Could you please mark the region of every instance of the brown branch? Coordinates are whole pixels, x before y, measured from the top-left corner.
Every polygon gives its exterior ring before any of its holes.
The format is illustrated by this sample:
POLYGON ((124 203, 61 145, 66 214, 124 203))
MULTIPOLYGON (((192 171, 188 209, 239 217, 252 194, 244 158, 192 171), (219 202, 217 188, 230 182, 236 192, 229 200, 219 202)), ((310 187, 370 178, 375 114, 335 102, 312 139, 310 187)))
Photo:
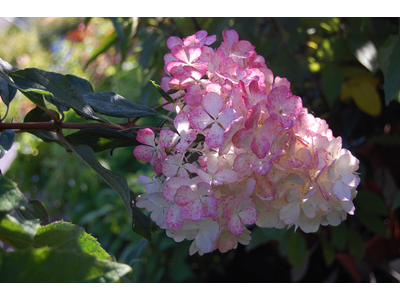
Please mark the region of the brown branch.
MULTIPOLYGON (((114 124, 92 123, 73 123, 65 122, 57 124, 53 122, 25 122, 23 123, 0 123, 0 131, 8 129, 23 130, 49 130, 72 129, 82 129, 104 127, 102 128, 123 129, 128 129, 132 125, 128 123, 120 124, 114 124)), ((153 127, 149 126, 143 126, 143 128, 149 128, 154 131, 158 132, 162 130, 162 128, 153 127)))

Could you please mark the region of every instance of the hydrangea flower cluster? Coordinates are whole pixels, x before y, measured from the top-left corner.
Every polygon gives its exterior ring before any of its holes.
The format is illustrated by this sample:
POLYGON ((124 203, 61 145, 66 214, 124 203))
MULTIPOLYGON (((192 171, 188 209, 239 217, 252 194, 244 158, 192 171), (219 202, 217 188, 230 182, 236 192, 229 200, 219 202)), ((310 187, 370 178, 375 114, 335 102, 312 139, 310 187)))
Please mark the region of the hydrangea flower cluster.
POLYGON ((138 129, 137 140, 144 145, 136 146, 134 153, 135 157, 152 165, 156 174, 151 178, 140 176, 139 181, 144 184, 147 193, 136 198, 136 205, 151 212, 150 218, 177 242, 187 239, 193 241, 189 250, 190 256, 197 252, 201 255, 218 249, 222 252, 237 248, 238 242, 246 246, 251 240, 250 232, 246 226, 254 224, 266 228, 281 228, 295 226, 306 232, 316 232, 320 225, 337 225, 356 210, 352 201, 357 193, 356 189, 360 180, 356 172, 359 162, 348 150, 342 148, 342 141, 340 137, 335 138, 325 121, 312 115, 303 107, 301 98, 291 93, 289 80, 275 76, 265 63, 265 59, 254 51, 255 47, 248 41, 240 40, 236 30, 223 31, 223 42, 217 50, 208 47, 216 40, 216 35, 208 36, 205 30, 183 39, 171 36, 166 43, 171 52, 165 55, 165 71, 169 76, 162 79, 163 90, 178 90, 171 95, 175 102, 164 107, 177 113, 173 123, 175 130, 164 128, 156 135, 150 128, 138 129))

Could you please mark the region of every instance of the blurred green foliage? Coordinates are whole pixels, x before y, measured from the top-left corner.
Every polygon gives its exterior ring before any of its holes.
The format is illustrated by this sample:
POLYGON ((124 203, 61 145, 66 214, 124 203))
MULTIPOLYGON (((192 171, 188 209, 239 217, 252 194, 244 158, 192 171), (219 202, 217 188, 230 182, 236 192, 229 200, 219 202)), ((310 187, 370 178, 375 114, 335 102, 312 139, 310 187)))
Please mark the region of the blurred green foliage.
MULTIPOLYGON (((98 239, 103 248, 120 262, 130 264, 134 270, 127 280, 135 282, 286 282, 290 281, 319 282, 325 281, 344 282, 370 281, 372 275, 379 281, 397 281, 385 267, 399 257, 400 236, 398 195, 400 162, 397 154, 400 146, 400 114, 398 52, 399 18, 330 18, 49 18, 29 19, 29 32, 12 25, 0 33, 0 37, 7 46, 0 49, 0 57, 19 68, 35 67, 66 74, 72 74, 88 79, 93 85, 95 91, 113 91, 132 101, 152 107, 159 105, 159 94, 148 80, 161 81, 164 63, 163 56, 169 52, 165 42, 169 36, 187 37, 202 29, 217 35, 217 40, 211 47, 217 47, 222 41, 221 30, 236 29, 241 39, 250 41, 276 76, 285 77, 291 82, 292 92, 303 99, 303 105, 316 116, 326 119, 335 136, 342 136, 344 147, 350 149, 360 160, 361 183, 358 196, 355 200, 356 213, 337 227, 322 228, 315 234, 304 234, 293 229, 285 230, 253 228, 251 244, 223 254, 216 252, 202 256, 188 256, 189 242, 176 243, 152 223, 153 241, 149 242, 132 231, 129 216, 115 192, 79 160, 54 143, 46 144, 30 134, 20 134, 16 136, 18 155, 7 174, 30 199, 40 200, 47 209, 51 220, 63 219, 79 225, 98 239)), ((100 152, 97 156, 102 165, 126 177, 130 188, 137 194, 144 193, 143 185, 137 182, 138 176, 152 174, 151 167, 133 158, 133 146, 100 152)), ((11 104, 6 121, 19 121, 33 106, 18 96, 11 104)), ((139 121, 145 124, 155 124, 155 119, 148 117, 139 121)), ((70 122, 74 122, 74 115, 67 112, 66 117, 70 122)), ((4 115, 5 107, 0 111, 4 115)))

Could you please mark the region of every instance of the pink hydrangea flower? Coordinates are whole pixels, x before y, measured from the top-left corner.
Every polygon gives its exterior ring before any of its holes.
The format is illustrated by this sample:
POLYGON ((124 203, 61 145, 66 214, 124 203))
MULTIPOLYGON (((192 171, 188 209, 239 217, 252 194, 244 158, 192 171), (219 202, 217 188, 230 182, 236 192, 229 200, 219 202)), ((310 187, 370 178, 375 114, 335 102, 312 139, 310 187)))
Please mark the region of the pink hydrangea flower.
POLYGON ((291 93, 289 80, 275 75, 267 66, 263 57, 257 54, 249 41, 240 40, 236 30, 223 31, 223 41, 218 49, 208 47, 217 39, 202 30, 186 38, 170 37, 167 41, 167 47, 172 51, 164 56, 165 70, 168 76, 163 78, 161 84, 164 91, 171 88, 180 90, 171 95, 175 102, 164 107, 176 115, 172 125, 176 128, 163 128, 157 138, 151 129, 138 129, 137 140, 142 144, 134 149, 135 157, 153 165, 156 173, 152 178, 141 176, 138 181, 144 184, 147 194, 138 196, 136 205, 151 212, 150 217, 157 225, 166 230, 168 236, 179 242, 185 239, 192 241, 189 251, 190 255, 208 253, 217 249, 223 253, 236 248, 238 244, 247 245, 251 239, 250 225, 268 228, 281 228, 295 226, 306 232, 316 232, 320 226, 336 226, 356 210, 353 203, 360 180, 357 173, 358 161, 348 150, 342 148, 342 141, 340 137, 335 138, 326 121, 315 117, 302 106, 301 98, 291 93))

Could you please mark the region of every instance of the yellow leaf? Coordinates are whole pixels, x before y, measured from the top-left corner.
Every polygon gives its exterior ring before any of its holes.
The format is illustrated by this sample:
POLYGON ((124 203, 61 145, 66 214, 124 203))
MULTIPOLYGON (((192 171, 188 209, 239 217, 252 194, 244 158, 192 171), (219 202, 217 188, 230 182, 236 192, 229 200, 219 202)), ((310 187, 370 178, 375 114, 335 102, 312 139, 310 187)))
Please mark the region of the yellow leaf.
POLYGON ((371 77, 359 76, 361 77, 353 77, 346 81, 343 85, 340 95, 341 100, 353 99, 358 107, 364 112, 372 116, 379 116, 382 110, 380 97, 378 93, 376 88, 379 82, 379 78, 371 77))

